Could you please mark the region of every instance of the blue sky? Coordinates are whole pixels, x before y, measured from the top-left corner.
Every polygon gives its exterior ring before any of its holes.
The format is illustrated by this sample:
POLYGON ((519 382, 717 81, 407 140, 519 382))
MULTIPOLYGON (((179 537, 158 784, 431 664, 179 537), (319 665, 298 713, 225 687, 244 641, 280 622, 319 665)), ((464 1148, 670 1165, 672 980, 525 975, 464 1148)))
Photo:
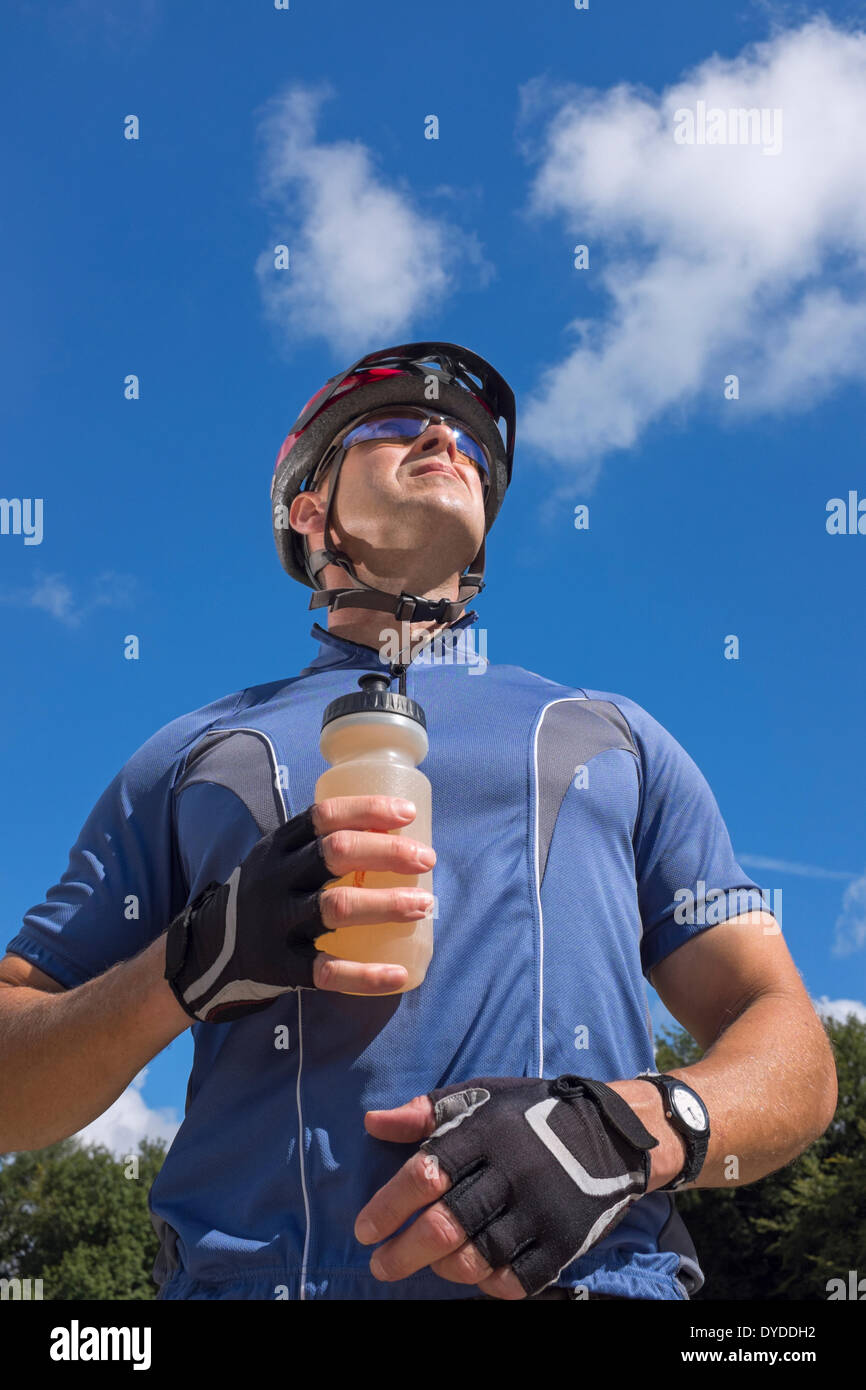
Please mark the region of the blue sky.
MULTIPOLYGON (((827 502, 866 492, 864 465, 866 6, 829 3, 818 20, 802 6, 661 4, 486 1, 422 6, 295 0, 281 13, 268 3, 19 3, 5 6, 0 47, 5 199, 0 235, 3 496, 44 500, 41 543, 0 534, 0 767, 8 808, 0 865, 7 939, 65 868, 67 853, 96 798, 134 750, 169 719, 244 686, 296 674, 313 655, 308 592, 282 574, 270 534, 268 487, 276 451, 304 400, 355 353, 417 337, 459 341, 490 357, 516 388, 520 415, 514 483, 488 542, 487 588, 477 604, 491 657, 572 684, 622 693, 644 705, 694 756, 717 796, 740 861, 769 893, 782 891, 785 936, 812 998, 866 1015, 866 860, 862 718, 866 681, 862 610, 866 535, 828 535, 827 502), (698 104, 782 111, 782 147, 675 142, 673 116, 698 104), (272 270, 276 244, 290 246, 290 270, 272 270), (126 374, 140 377, 140 400, 123 399, 126 374), (126 634, 140 637, 140 660, 123 659, 126 634), (573 525, 577 504, 590 506, 588 530, 573 525), (139 139, 123 138, 128 115, 140 118, 139 139), (589 267, 574 268, 577 244, 589 246, 589 267), (739 659, 724 659, 728 635, 739 637, 739 659), (728 375, 739 377, 739 399, 724 398, 728 375), (439 139, 424 138, 429 115, 439 117, 439 139)), ((98 1131, 121 1147, 141 1130, 170 1133, 181 1110, 191 1048, 187 1034, 153 1062, 98 1131)))

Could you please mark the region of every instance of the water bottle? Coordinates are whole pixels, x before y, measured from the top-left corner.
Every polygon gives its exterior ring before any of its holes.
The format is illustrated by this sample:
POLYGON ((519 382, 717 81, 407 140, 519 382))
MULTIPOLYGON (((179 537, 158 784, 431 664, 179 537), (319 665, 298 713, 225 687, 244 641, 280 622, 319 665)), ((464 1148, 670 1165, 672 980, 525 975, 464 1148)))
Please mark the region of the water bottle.
MULTIPOLYGON (((360 692, 339 697, 328 705, 323 715, 320 748, 330 767, 319 777, 315 789, 315 802, 336 796, 381 794, 413 801, 417 815, 408 825, 380 833, 406 836, 425 845, 432 846, 432 799, 430 781, 416 766, 426 757, 429 748, 424 711, 417 702, 391 690, 388 676, 371 672, 359 677, 360 692)), ((315 946, 333 957, 364 963, 380 963, 404 966, 408 972, 406 984, 388 993, 399 994, 415 988, 423 982, 433 951, 433 909, 423 919, 343 926, 316 939, 315 946)), ((327 884, 371 888, 409 887, 433 892, 433 870, 412 874, 357 869, 327 884)))

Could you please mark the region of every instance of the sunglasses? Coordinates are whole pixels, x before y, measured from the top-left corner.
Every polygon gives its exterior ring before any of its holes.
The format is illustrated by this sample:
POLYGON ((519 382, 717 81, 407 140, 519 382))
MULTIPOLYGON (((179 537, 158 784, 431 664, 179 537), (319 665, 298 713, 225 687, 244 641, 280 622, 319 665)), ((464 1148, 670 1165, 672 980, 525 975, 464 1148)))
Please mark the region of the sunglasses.
POLYGON ((342 439, 342 449, 347 449, 356 444, 369 441, 388 442, 408 442, 418 438, 432 422, 442 423, 448 426, 453 432, 458 453, 474 464, 481 474, 483 483, 489 483, 489 462, 487 450, 473 434, 456 418, 430 412, 400 408, 399 413, 394 411, 368 417, 349 431, 342 439))

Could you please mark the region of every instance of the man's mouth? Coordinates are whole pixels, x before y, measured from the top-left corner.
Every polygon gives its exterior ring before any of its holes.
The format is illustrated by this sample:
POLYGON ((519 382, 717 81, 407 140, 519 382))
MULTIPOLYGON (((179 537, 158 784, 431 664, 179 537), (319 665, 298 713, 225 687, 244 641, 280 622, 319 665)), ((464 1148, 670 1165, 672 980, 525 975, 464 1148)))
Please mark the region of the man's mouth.
POLYGON ((450 474, 459 480, 459 476, 457 472, 450 463, 440 460, 427 460, 412 469, 410 476, 419 476, 426 472, 435 471, 441 471, 450 474))

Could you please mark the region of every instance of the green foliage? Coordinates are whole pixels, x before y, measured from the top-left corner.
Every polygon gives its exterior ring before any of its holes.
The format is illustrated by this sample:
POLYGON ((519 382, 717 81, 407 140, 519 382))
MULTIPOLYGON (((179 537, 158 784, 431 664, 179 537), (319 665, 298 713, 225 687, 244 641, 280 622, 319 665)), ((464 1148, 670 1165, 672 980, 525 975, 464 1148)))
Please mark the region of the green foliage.
POLYGON ((149 1300, 157 1294, 151 1273, 158 1243, 149 1218, 146 1195, 164 1160, 165 1146, 161 1141, 141 1141, 138 1151, 138 1177, 125 1176, 133 1170, 130 1158, 118 1160, 103 1146, 84 1146, 70 1139, 36 1152, 22 1152, 0 1160, 0 1277, 42 1279, 45 1300, 149 1300))
MULTIPOLYGON (((707 1283, 695 1299, 770 1300, 827 1299, 827 1280, 847 1277, 849 1270, 859 1270, 859 1277, 866 1277, 866 1025, 851 1014, 845 1023, 823 1020, 835 1054, 839 1094, 836 1114, 827 1131, 791 1164, 745 1187, 692 1189, 677 1195, 677 1205, 695 1244, 707 1283)), ((656 1064, 661 1071, 693 1065, 703 1053, 685 1030, 667 1031, 656 1049, 656 1064)))

